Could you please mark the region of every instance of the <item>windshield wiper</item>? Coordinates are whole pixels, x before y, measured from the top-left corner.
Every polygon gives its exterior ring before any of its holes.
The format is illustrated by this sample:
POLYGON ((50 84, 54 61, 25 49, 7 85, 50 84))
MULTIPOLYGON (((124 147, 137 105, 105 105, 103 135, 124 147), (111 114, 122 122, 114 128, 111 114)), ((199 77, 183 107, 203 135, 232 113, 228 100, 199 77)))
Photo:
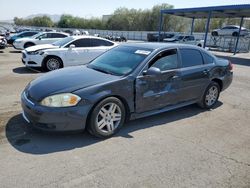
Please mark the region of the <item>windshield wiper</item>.
POLYGON ((105 70, 95 67, 90 66, 92 67, 89 68, 95 69, 94 70, 108 74, 114 75, 112 72, 105 70))

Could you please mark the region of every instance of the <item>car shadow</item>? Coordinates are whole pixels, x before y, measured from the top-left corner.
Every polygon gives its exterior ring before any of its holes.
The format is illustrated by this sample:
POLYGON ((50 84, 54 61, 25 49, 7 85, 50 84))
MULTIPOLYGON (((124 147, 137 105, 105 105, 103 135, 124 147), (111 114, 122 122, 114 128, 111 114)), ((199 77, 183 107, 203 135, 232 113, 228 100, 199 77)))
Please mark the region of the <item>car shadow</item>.
POLYGON ((226 56, 216 55, 217 57, 227 59, 231 61, 233 65, 234 64, 246 66, 250 66, 250 59, 237 57, 226 56))
POLYGON ((22 67, 19 67, 12 69, 12 72, 19 74, 36 74, 42 72, 41 69, 37 68, 32 68, 22 67))
POLYGON ((4 53, 4 51, 0 50, 0 53, 4 53))
MULTIPOLYGON (((17 150, 21 152, 37 155, 42 155, 57 152, 71 150, 77 148, 81 148, 95 144, 104 141, 104 139, 100 139, 95 137, 91 135, 86 131, 78 133, 52 133, 44 132, 36 130, 27 124, 20 113, 11 118, 8 121, 5 129, 8 142, 17 150)), ((155 126, 161 126, 164 124, 170 124, 176 121, 194 116, 207 110, 205 110, 200 108, 196 105, 191 105, 179 109, 166 112, 156 115, 131 121, 125 124, 118 134, 115 135, 115 137, 122 137, 128 139, 133 138, 132 133, 139 130, 151 128, 155 126)), ((223 104, 222 102, 218 102, 214 109, 217 108, 223 104)))
POLYGON ((22 51, 15 50, 11 50, 11 51, 8 52, 10 53, 22 53, 22 51))

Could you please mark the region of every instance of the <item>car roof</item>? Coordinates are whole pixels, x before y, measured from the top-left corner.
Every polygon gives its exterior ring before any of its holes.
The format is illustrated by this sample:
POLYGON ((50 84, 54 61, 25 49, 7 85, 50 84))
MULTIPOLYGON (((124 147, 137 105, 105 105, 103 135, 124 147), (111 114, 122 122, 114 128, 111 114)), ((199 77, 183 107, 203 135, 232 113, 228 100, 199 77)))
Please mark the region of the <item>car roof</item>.
POLYGON ((146 48, 152 50, 159 50, 169 48, 175 48, 184 47, 196 49, 201 49, 201 48, 194 45, 183 44, 177 43, 168 43, 160 42, 162 43, 156 42, 138 42, 134 43, 126 43, 121 45, 126 46, 141 48, 146 48))
POLYGON ((52 31, 46 31, 48 32, 44 31, 43 32, 39 32, 40 34, 51 33, 56 33, 63 34, 69 36, 69 34, 64 32, 60 32, 52 31))

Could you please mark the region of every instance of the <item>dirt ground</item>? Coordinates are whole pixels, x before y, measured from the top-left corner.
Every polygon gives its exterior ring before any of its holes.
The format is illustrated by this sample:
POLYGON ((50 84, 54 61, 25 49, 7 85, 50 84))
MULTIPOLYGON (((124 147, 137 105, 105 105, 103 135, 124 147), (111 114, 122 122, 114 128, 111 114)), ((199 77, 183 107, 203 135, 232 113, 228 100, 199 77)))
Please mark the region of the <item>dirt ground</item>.
POLYGON ((86 133, 68 134, 47 134, 36 131, 29 127, 21 117, 20 95, 25 86, 33 79, 43 74, 24 68, 21 59, 21 53, 12 48, 0 51, 0 168, 0 187, 137 187, 240 187, 250 187, 250 54, 238 54, 234 56, 228 53, 214 53, 219 56, 230 59, 234 65, 234 79, 232 85, 222 93, 216 107, 209 111, 205 111, 194 105, 127 123, 117 135, 107 140, 99 140, 86 133))

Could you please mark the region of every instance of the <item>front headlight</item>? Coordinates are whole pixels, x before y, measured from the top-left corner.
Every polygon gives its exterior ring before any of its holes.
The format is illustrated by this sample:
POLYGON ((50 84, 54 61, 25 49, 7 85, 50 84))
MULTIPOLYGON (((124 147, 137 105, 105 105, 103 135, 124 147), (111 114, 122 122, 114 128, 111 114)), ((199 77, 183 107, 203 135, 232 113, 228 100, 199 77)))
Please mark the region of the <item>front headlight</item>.
POLYGON ((30 55, 39 55, 37 54, 42 55, 44 54, 44 51, 38 50, 36 51, 26 52, 30 55))
POLYGON ((68 107, 77 105, 78 103, 81 99, 80 97, 74 94, 70 93, 64 93, 62 94, 58 94, 50 96, 47 97, 42 100, 40 104, 44 106, 51 107, 68 107))

